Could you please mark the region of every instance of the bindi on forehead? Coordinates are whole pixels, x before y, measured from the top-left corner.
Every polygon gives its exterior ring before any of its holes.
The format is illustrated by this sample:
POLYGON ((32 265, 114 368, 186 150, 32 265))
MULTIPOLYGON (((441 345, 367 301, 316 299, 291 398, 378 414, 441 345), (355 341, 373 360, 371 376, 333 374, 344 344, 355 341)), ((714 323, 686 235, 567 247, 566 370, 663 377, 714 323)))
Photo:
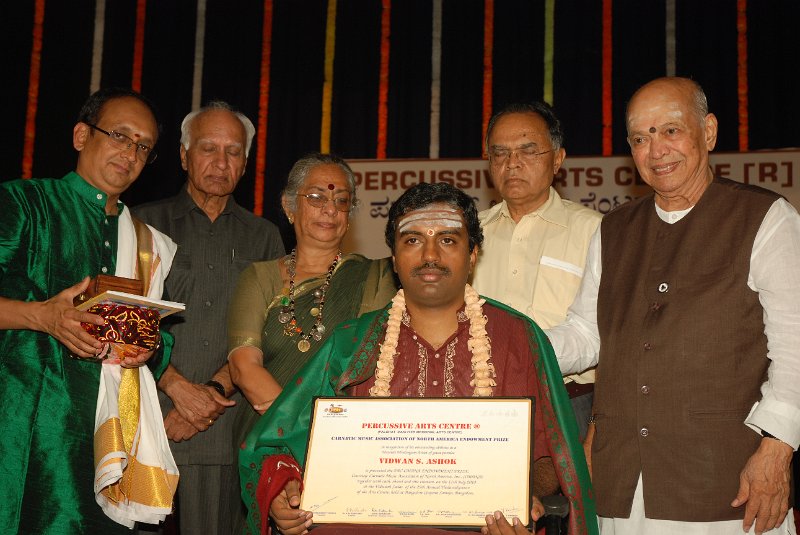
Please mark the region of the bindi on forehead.
POLYGON ((652 133, 656 133, 657 129, 655 127, 651 126, 648 131, 652 134, 652 133))
POLYGON ((339 193, 350 193, 350 190, 346 187, 342 186, 338 187, 332 183, 315 184, 311 184, 306 184, 305 188, 306 187, 311 190, 322 192, 333 192, 334 194, 339 193))

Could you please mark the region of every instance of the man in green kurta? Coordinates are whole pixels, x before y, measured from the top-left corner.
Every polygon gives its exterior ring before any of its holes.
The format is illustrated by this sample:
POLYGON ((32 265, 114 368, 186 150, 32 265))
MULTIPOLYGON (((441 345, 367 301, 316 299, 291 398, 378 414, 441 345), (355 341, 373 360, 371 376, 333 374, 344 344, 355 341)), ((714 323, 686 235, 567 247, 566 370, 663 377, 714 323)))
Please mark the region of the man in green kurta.
MULTIPOLYGON (((543 332, 525 316, 501 304, 480 298, 466 282, 475 262, 482 236, 473 199, 454 187, 444 183, 420 184, 410 189, 392 205, 385 235, 402 288, 387 307, 339 325, 318 352, 287 386, 246 438, 240 453, 242 495, 249 510, 247 533, 266 533, 267 515, 287 535, 305 534, 314 521, 312 512, 300 510, 299 465, 304 464, 313 396, 400 397, 532 396, 536 398, 533 444, 533 495, 549 494, 560 488, 570 501, 570 534, 575 535, 598 533, 587 469, 577 437, 577 429, 554 355, 543 332)), ((496 512, 485 519, 484 534, 499 535, 529 533, 523 525, 496 512)), ((374 535, 393 532, 392 528, 364 525, 325 525, 317 530, 333 535, 360 533, 374 535)), ((411 528, 400 531, 400 535, 430 535, 448 533, 437 529, 411 528)), ((536 501, 532 517, 537 519, 544 511, 536 501)), ((486 503, 489 513, 500 504, 486 503)))
MULTIPOLYGON (((129 532, 105 516, 94 497, 93 433, 100 372, 100 364, 72 357, 91 358, 103 345, 84 331, 81 322, 103 325, 102 317, 75 310, 72 299, 86 289, 89 275, 114 274, 118 263, 118 226, 131 220, 118 196, 136 180, 146 163, 153 161, 159 130, 151 103, 131 90, 99 90, 88 99, 73 130, 73 145, 79 153, 76 170, 59 179, 14 180, 0 185, 0 394, 4 412, 0 422, 0 523, 3 533, 61 534, 129 532)), ((150 351, 135 359, 127 358, 122 366, 136 367, 152 356, 150 351)), ((167 362, 171 338, 163 338, 161 362, 167 362)))

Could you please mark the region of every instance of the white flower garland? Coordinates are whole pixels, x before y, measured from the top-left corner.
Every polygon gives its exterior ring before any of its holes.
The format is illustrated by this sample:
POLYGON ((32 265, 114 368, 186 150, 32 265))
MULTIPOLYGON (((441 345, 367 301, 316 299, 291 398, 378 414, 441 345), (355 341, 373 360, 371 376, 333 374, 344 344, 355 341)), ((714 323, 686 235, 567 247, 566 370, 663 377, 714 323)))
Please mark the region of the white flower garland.
MULTIPOLYGON (((483 313, 482 306, 485 302, 470 285, 466 285, 464 295, 466 315, 470 322, 470 338, 467 343, 472 355, 471 361, 472 371, 470 385, 474 388, 472 397, 491 397, 495 385, 495 370, 491 361, 491 344, 486 329, 487 318, 483 313)), ((375 382, 369 392, 372 397, 390 397, 390 383, 394 373, 394 361, 396 354, 401 322, 406 308, 404 293, 401 288, 392 300, 392 306, 389 311, 386 332, 375 370, 375 382)))

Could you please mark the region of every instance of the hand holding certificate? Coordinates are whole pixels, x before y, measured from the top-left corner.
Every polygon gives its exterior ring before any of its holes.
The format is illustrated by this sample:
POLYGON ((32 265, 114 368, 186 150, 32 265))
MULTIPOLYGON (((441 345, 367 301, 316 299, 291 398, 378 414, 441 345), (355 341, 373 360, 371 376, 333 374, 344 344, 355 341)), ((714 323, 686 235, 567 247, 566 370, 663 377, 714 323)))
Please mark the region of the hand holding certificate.
POLYGON ((531 447, 533 400, 526 399, 413 399, 317 398, 310 435, 301 509, 313 512, 314 524, 339 523, 382 525, 408 525, 473 528, 486 526, 485 517, 499 509, 507 518, 516 517, 526 526, 530 521, 531 495, 531 447))

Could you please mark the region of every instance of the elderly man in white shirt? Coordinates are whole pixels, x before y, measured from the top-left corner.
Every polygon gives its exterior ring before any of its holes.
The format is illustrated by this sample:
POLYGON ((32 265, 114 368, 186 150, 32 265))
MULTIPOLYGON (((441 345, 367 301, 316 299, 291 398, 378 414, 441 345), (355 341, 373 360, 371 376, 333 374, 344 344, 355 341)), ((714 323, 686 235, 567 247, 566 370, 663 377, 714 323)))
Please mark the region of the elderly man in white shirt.
POLYGON ((634 94, 627 111, 628 138, 637 169, 656 194, 625 205, 608 215, 591 241, 584 279, 565 323, 547 331, 564 373, 572 373, 600 363, 596 396, 597 425, 592 452, 601 534, 738 534, 744 532, 796 534, 792 513, 788 514, 790 460, 800 441, 800 218, 789 202, 767 191, 713 177, 707 155, 716 143, 717 119, 709 113, 703 90, 690 79, 662 78, 645 85, 634 94), (705 271, 709 258, 729 259, 713 272, 705 271), (726 306, 731 295, 742 295, 741 307, 726 306), (754 393, 747 406, 739 407, 744 391, 754 393), (704 324, 718 325, 718 331, 704 331, 710 343, 703 340, 704 324), (712 306, 692 307, 694 302, 710 298, 712 306), (698 402, 716 400, 705 412, 698 402), (737 331, 758 332, 753 336, 737 337, 737 331))

